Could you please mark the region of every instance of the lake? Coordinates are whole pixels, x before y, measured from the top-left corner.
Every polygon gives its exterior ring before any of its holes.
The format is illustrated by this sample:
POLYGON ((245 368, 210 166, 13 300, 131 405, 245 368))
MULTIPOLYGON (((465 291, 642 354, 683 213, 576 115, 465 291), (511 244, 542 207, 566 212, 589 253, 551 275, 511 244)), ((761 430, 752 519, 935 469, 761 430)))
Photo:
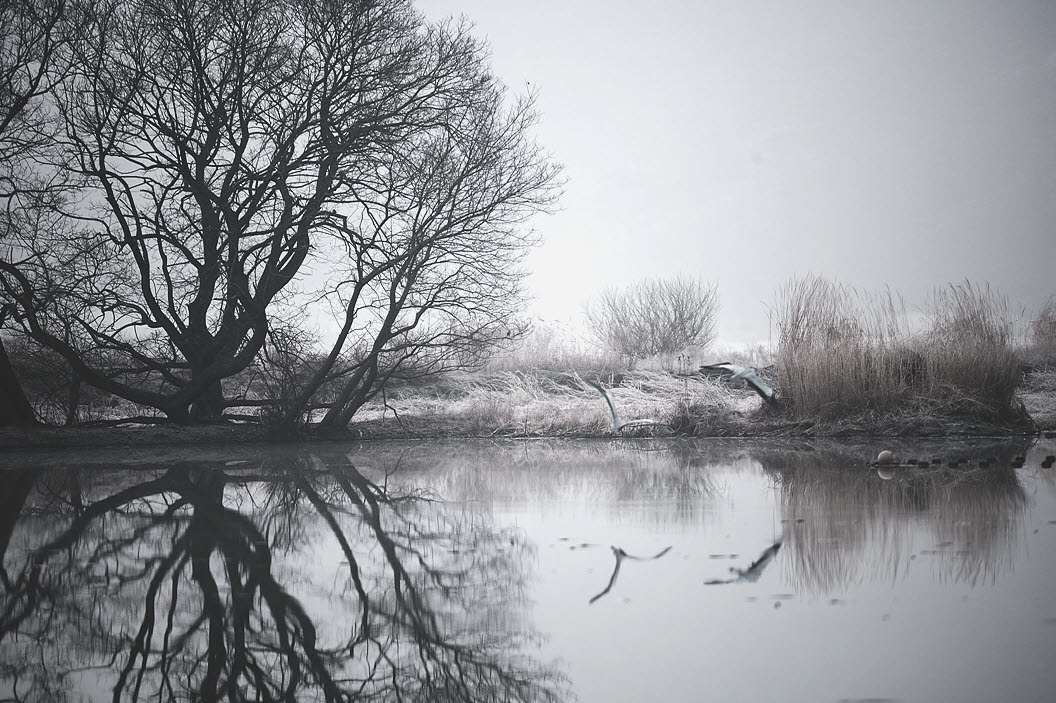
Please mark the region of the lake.
POLYGON ((315 701, 1042 701, 1056 694, 1056 470, 1045 458, 1056 453, 1056 441, 1017 438, 1003 441, 824 443, 716 440, 436 441, 209 448, 6 453, 0 460, 0 549, 3 559, 0 617, 0 699, 36 701, 279 700, 315 701), (869 462, 881 448, 893 449, 903 465, 878 469, 869 462))

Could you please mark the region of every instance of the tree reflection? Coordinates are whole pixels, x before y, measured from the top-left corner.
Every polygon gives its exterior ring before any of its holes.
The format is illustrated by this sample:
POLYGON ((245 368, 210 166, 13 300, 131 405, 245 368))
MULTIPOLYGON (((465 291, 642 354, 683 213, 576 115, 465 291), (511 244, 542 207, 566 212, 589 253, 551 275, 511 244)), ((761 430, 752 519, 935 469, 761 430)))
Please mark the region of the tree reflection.
POLYGON ((897 469, 885 479, 863 465, 860 455, 839 447, 781 451, 771 448, 754 454, 779 485, 792 578, 796 586, 812 593, 829 593, 866 580, 900 581, 913 569, 932 569, 937 580, 970 584, 991 583, 1011 569, 1021 529, 1020 513, 1028 501, 1015 471, 1009 467, 1013 456, 1023 453, 1025 447, 1013 443, 963 450, 976 457, 990 456, 993 460, 987 467, 971 466, 922 465, 897 469), (922 526, 931 539, 922 545, 913 539, 922 526))
POLYGON ((307 455, 237 467, 187 462, 148 474, 127 472, 81 476, 71 471, 49 471, 34 483, 23 471, 3 474, 4 523, 0 524, 4 589, 0 612, 0 689, 16 700, 55 700, 75 690, 93 699, 132 700, 326 701, 395 700, 521 701, 556 700, 564 694, 564 677, 527 654, 535 638, 526 615, 527 595, 522 591, 531 552, 520 533, 496 529, 483 517, 415 494, 397 492, 371 480, 343 456, 307 455))

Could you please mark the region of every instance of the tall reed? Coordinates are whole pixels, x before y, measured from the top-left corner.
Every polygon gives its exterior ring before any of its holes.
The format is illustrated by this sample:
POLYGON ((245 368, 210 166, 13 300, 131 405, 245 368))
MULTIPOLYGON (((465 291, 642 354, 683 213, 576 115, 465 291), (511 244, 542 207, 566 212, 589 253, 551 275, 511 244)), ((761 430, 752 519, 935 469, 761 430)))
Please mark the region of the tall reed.
POLYGON ((985 284, 977 285, 966 281, 936 290, 931 305, 931 327, 924 337, 923 347, 927 364, 927 393, 932 398, 974 403, 991 413, 1002 414, 1011 408, 1014 393, 1020 378, 1019 364, 1014 348, 1013 326, 1007 301, 985 284))
POLYGON ((818 277, 791 280, 780 292, 776 313, 779 342, 776 359, 782 395, 798 415, 828 418, 851 412, 893 407, 903 398, 913 377, 913 368, 918 363, 907 342, 910 336, 905 307, 900 298, 888 291, 882 294, 866 295, 853 288, 818 277))
POLYGON ((924 330, 912 330, 904 301, 889 289, 872 295, 816 276, 791 280, 780 292, 776 307, 779 342, 777 358, 781 394, 794 413, 802 417, 834 418, 850 414, 916 409, 940 402, 949 411, 1002 415, 1010 409, 1018 377, 1018 367, 1012 345, 1012 331, 1006 301, 988 287, 965 282, 937 289, 926 312, 924 330))

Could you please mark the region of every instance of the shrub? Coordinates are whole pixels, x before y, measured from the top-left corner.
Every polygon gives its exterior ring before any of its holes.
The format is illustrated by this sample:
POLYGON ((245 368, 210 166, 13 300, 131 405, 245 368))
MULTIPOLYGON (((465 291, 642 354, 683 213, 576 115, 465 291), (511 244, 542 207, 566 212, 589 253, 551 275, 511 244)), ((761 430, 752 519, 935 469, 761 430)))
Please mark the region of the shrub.
POLYGON ((681 276, 673 278, 646 280, 621 290, 612 288, 604 292, 587 306, 586 315, 589 328, 601 343, 627 359, 631 367, 639 360, 662 354, 674 354, 690 346, 706 346, 714 340, 719 304, 717 290, 714 284, 707 284, 701 280, 681 276))

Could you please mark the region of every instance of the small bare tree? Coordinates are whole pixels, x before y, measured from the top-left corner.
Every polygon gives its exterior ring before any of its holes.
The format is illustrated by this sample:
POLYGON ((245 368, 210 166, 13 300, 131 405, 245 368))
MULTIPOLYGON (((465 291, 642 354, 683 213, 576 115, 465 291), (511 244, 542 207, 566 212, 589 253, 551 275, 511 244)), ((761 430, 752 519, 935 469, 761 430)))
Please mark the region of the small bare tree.
POLYGON ((719 302, 716 286, 697 278, 680 276, 672 278, 661 278, 642 281, 623 289, 608 289, 586 307, 586 315, 589 327, 595 336, 606 346, 626 357, 632 366, 637 360, 660 354, 672 354, 692 345, 705 346, 714 340, 719 302))

